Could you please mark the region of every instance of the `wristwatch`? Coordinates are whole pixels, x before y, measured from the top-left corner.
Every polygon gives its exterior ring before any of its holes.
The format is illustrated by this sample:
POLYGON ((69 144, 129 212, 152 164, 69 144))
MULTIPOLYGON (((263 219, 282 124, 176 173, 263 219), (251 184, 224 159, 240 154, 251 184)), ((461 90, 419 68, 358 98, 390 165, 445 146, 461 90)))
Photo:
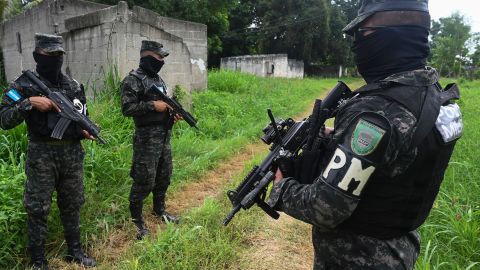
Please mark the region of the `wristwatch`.
POLYGON ((31 103, 29 99, 27 98, 26 98, 17 105, 20 111, 27 112, 31 110, 33 109, 31 108, 33 108, 31 103))

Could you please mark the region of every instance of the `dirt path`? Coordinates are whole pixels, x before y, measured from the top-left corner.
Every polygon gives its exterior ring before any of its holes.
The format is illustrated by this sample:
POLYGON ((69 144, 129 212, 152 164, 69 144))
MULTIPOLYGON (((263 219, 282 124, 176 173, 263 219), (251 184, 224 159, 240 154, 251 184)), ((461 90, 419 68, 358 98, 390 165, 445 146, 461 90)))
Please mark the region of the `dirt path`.
MULTIPOLYGON (((218 192, 223 190, 226 180, 242 172, 245 162, 249 161, 257 154, 265 151, 269 148, 263 143, 250 144, 242 151, 228 160, 222 163, 216 168, 208 173, 198 182, 188 184, 169 196, 167 203, 167 209, 174 214, 181 214, 194 207, 201 205, 206 198, 211 197, 218 196, 218 192)), ((128 223, 126 224, 120 224, 119 227, 113 229, 106 240, 102 243, 96 243, 94 249, 88 252, 97 260, 100 266, 99 269, 113 269, 116 262, 120 261, 127 250, 132 246, 135 241, 136 230, 133 224, 128 223)), ((51 269, 60 269, 64 270, 77 269, 85 269, 72 264, 65 263, 59 256, 55 256, 50 262, 51 269)), ((147 213, 151 212, 151 207, 144 208, 145 222, 154 236, 160 222, 152 215, 147 213)))
MULTIPOLYGON (((295 269, 312 269, 313 251, 310 241, 311 226, 284 215, 277 222, 265 215, 260 229, 246 240, 250 247, 245 253, 238 265, 239 269, 265 270, 270 269, 288 270, 295 269)), ((260 142, 247 146, 243 151, 222 163, 215 169, 207 173, 200 181, 186 185, 170 195, 167 201, 167 209, 174 214, 181 214, 194 207, 201 205, 206 198, 218 196, 218 192, 222 191, 227 179, 230 179, 234 176, 240 174, 244 168, 244 164, 258 154, 269 149, 266 145, 260 142)), ((96 243, 93 250, 88 251, 99 263, 99 269, 114 269, 116 262, 120 261, 127 250, 133 245, 136 232, 132 223, 126 223, 114 228, 103 243, 96 243)), ((51 269, 60 269, 64 270, 77 269, 85 269, 74 265, 65 263, 58 255, 50 261, 51 269)), ((144 209, 146 224, 154 236, 159 223, 154 216, 148 214, 151 209, 144 209)), ((296 118, 300 119, 308 116, 312 110, 311 106, 296 118)))
POLYGON ((255 234, 251 235, 246 241, 250 247, 240 256, 242 258, 237 269, 246 270, 269 270, 273 269, 280 270, 308 270, 312 269, 313 257, 313 249, 311 243, 311 226, 294 219, 286 215, 282 214, 279 220, 273 220, 266 215, 260 227, 255 234))

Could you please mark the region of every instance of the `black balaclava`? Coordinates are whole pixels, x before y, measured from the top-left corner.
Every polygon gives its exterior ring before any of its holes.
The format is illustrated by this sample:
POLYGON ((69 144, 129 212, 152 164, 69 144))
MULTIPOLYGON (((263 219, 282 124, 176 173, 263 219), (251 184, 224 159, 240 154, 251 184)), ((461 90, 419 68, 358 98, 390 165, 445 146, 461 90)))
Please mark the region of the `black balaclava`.
POLYGON ((359 72, 368 84, 385 78, 395 73, 424 68, 428 56, 430 52, 428 41, 428 29, 418 26, 389 26, 376 28, 374 32, 366 36, 360 35, 356 35, 353 43, 352 50, 354 54, 354 59, 359 72))
POLYGON ((36 52, 33 52, 33 57, 37 64, 36 70, 42 77, 46 79, 54 85, 58 85, 60 78, 61 72, 61 68, 63 64, 63 55, 53 56, 48 55, 40 54, 36 52))
POLYGON ((164 64, 164 60, 159 60, 154 57, 150 55, 142 57, 141 57, 139 66, 146 72, 148 76, 152 77, 156 76, 161 69, 164 64))

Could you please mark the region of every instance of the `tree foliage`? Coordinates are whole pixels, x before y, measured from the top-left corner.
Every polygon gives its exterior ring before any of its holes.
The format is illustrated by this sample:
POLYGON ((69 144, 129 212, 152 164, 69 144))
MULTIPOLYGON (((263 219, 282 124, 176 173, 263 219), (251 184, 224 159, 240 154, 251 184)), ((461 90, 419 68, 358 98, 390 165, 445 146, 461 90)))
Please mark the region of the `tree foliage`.
MULTIPOLYGON (((201 23, 207 25, 208 29, 207 33, 208 39, 209 62, 213 61, 216 62, 223 49, 223 43, 220 35, 228 30, 229 7, 232 5, 232 1, 226 0, 184 0, 180 1, 174 0, 127 0, 129 6, 137 5, 154 11, 163 16, 201 23)), ((120 1, 114 0, 95 0, 96 2, 113 5, 117 4, 120 1)))
POLYGON ((465 65, 468 64, 468 57, 469 51, 467 47, 467 42, 471 37, 471 27, 466 22, 464 16, 458 13, 457 13, 445 18, 440 18, 438 22, 434 21, 432 29, 432 63, 439 71, 441 75, 450 76, 460 76, 465 65))

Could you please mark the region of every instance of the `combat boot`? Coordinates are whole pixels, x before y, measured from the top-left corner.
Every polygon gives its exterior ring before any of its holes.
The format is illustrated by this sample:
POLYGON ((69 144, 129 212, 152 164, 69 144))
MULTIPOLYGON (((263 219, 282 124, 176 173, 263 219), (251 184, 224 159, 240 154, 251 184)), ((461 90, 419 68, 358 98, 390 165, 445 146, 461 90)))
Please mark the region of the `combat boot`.
POLYGON ((170 223, 179 224, 180 220, 179 217, 173 215, 165 211, 165 203, 163 199, 161 200, 154 200, 153 213, 156 217, 160 218, 163 222, 170 223))
POLYGON ((74 262, 86 268, 89 268, 97 266, 97 264, 95 260, 87 255, 83 250, 81 246, 80 237, 81 236, 74 235, 72 236, 66 237, 66 240, 68 248, 68 252, 66 258, 66 260, 70 262, 74 262))
POLYGON ((170 223, 179 224, 180 220, 180 218, 165 211, 161 212, 163 213, 158 213, 154 211, 154 215, 161 219, 162 221, 166 223, 170 223))
POLYGON ((47 270, 49 269, 47 260, 44 253, 44 247, 42 246, 37 246, 33 247, 29 247, 29 250, 31 258, 31 269, 36 270, 47 270))
POLYGON ((142 213, 143 203, 139 202, 130 202, 130 209, 132 220, 135 225, 137 228, 137 234, 136 236, 137 240, 142 240, 145 236, 149 234, 149 232, 144 222, 142 217, 142 213))

